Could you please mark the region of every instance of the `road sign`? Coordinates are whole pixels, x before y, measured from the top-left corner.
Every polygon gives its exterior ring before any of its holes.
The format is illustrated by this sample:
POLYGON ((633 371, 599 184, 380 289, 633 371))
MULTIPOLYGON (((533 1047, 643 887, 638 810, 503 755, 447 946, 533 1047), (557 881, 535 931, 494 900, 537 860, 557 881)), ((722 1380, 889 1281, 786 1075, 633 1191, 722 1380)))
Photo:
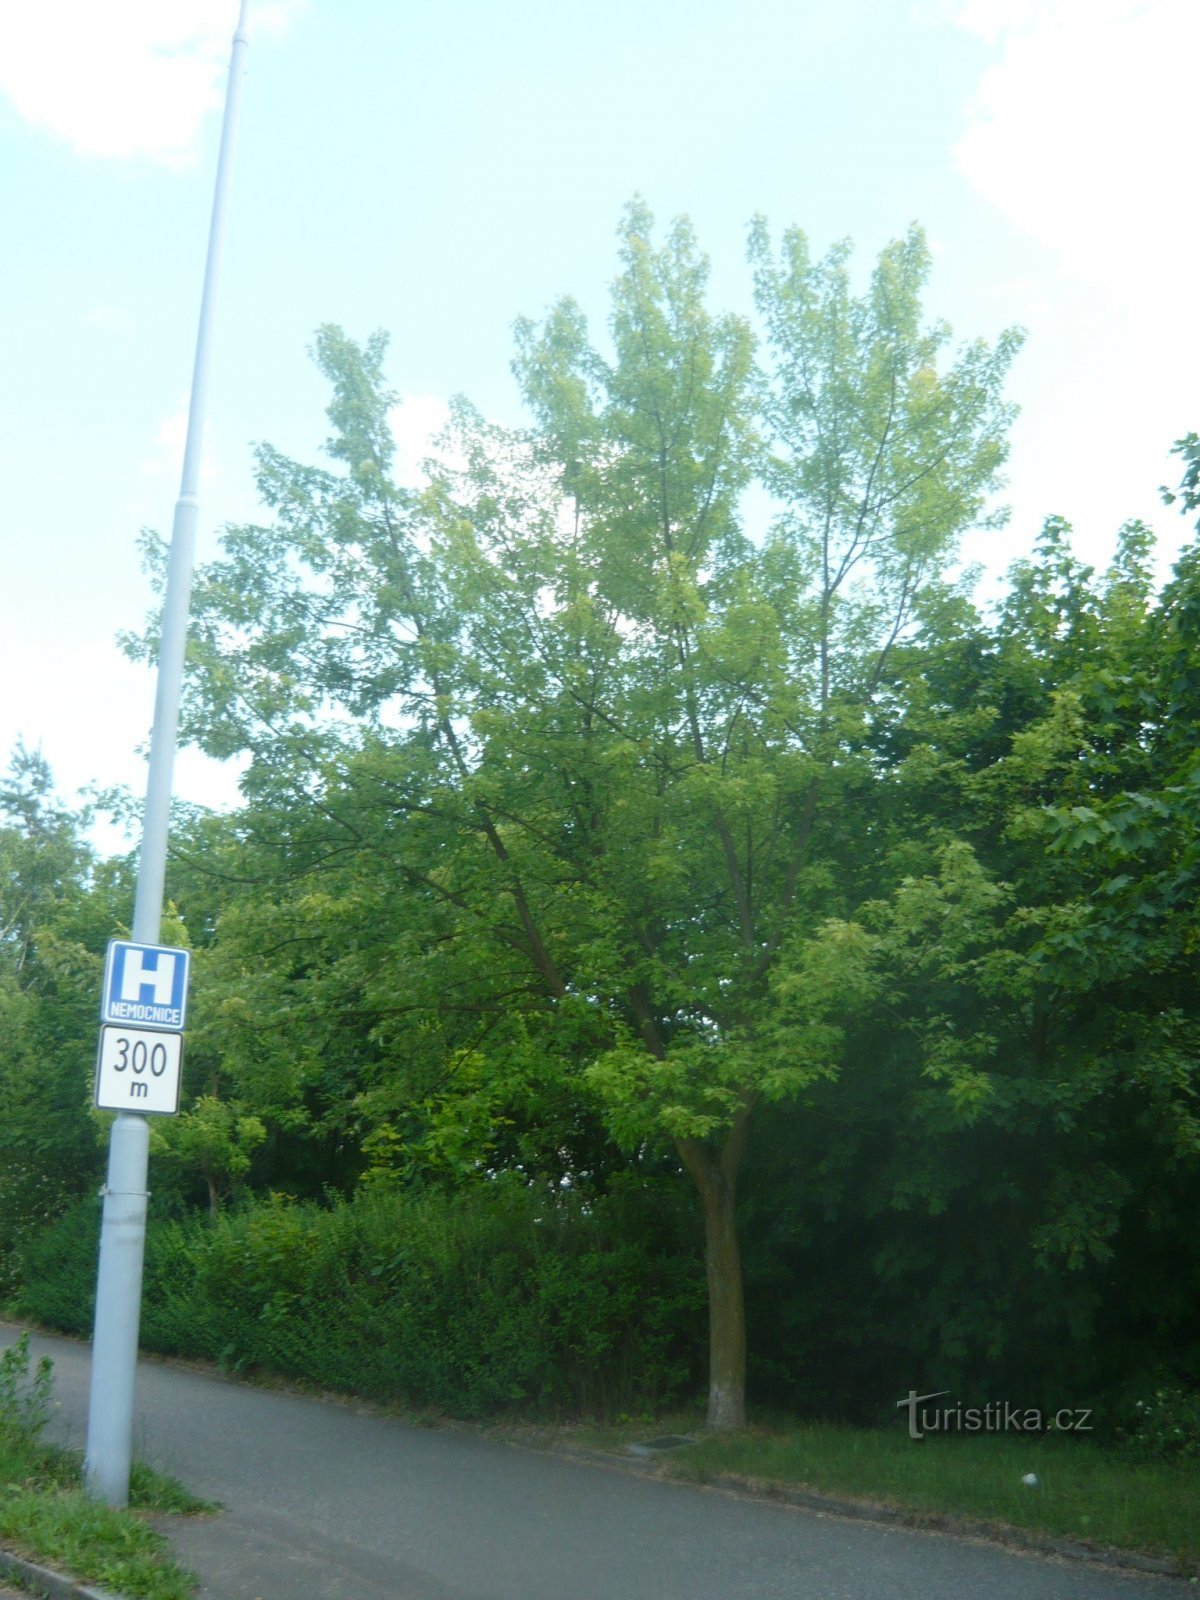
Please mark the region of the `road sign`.
POLYGON ((188 950, 116 940, 108 944, 102 995, 101 1018, 103 1023, 139 1028, 183 1031, 184 1025, 191 954, 188 950))
POLYGON ((99 1109, 175 1116, 179 1106, 183 1040, 179 1033, 106 1025, 101 1028, 96 1072, 95 1103, 99 1109))

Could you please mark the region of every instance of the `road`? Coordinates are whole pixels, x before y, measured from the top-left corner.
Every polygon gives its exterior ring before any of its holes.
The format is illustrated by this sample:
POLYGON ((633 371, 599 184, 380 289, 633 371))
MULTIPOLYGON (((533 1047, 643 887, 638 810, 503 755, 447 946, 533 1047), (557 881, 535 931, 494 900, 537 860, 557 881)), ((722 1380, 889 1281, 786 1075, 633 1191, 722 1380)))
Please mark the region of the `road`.
MULTIPOLYGON (((1025 1555, 941 1535, 857 1523, 698 1487, 666 1483, 481 1438, 467 1431, 422 1429, 336 1403, 259 1389, 152 1359, 139 1366, 135 1436, 136 1452, 227 1509, 212 1519, 171 1519, 170 1536, 181 1559, 202 1575, 204 1600, 620 1600, 1047 1600, 1169 1600, 1185 1591, 1182 1584, 1025 1555)), ((90 1351, 77 1341, 37 1336, 31 1344, 55 1361, 58 1435, 66 1443, 83 1444, 90 1351)), ((0 1347, 18 1337, 19 1329, 0 1323, 0 1347)))

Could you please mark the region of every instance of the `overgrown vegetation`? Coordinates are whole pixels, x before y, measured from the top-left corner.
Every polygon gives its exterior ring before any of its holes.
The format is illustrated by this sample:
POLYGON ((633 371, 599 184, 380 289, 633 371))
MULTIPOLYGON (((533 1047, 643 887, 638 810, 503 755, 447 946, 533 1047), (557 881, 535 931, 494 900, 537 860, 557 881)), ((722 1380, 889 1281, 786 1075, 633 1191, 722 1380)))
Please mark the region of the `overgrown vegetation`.
MULTIPOLYGON (((198 1215, 150 1227, 140 1336, 147 1349, 211 1360, 232 1371, 261 1369, 328 1388, 465 1418, 518 1409, 532 1415, 616 1414, 636 1404, 669 1405, 694 1387, 702 1360, 696 1317, 703 1304, 694 1222, 670 1188, 619 1185, 587 1207, 568 1194, 540 1198, 509 1180, 464 1196, 366 1196, 328 1208, 273 1197, 215 1221, 198 1215)), ((22 1313, 85 1337, 90 1332, 96 1267, 97 1207, 85 1202, 25 1249, 22 1313)))
POLYGON ((174 1481, 138 1463, 131 1478, 130 1511, 116 1511, 86 1496, 81 1487, 81 1456, 48 1443, 42 1436, 52 1407, 52 1364, 43 1357, 30 1377, 29 1336, 24 1335, 0 1354, 0 1484, 0 1541, 14 1553, 139 1600, 188 1600, 198 1587, 195 1579, 170 1558, 166 1540, 136 1515, 138 1509, 189 1513, 209 1509, 174 1481))

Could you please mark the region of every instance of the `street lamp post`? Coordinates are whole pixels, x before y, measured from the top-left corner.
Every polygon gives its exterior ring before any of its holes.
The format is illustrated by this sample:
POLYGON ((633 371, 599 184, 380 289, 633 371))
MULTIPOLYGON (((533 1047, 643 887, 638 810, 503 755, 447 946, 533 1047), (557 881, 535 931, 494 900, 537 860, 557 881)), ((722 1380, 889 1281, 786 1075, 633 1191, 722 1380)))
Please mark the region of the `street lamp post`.
MULTIPOLYGON (((248 0, 241 0, 231 57, 199 321, 180 494, 175 507, 158 662, 156 697, 132 932, 135 943, 156 946, 160 932, 172 784, 198 513, 198 488, 209 374, 212 318, 225 227, 234 142, 247 44, 245 21, 248 0)), ((133 1398, 140 1313, 147 1201, 148 1123, 145 1115, 121 1112, 112 1126, 103 1208, 94 1331, 85 1472, 87 1492, 115 1507, 127 1504, 131 1463, 133 1398)))

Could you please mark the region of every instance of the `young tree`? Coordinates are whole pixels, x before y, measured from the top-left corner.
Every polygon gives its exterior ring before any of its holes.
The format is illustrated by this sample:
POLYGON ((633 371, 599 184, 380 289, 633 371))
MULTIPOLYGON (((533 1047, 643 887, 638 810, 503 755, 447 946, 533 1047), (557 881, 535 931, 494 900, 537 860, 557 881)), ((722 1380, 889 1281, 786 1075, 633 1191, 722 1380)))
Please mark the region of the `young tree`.
MULTIPOLYGON (((671 401, 698 393, 696 354, 673 330, 695 326, 697 311, 633 272, 619 284, 613 324, 616 362, 607 366, 586 344, 572 307, 559 308, 537 340, 524 327, 519 372, 540 425, 540 443, 570 496, 577 537, 608 552, 634 546, 641 583, 632 604, 595 564, 574 579, 609 629, 602 673, 589 657, 584 710, 640 749, 621 800, 636 832, 621 835, 620 872, 603 851, 605 892, 619 911, 610 938, 624 938, 625 994, 611 986, 605 997, 620 1039, 587 1073, 617 1130, 630 1140, 671 1137, 704 1202, 710 1294, 710 1426, 735 1426, 742 1420, 745 1337, 734 1197, 751 1115, 760 1103, 796 1093, 837 1059, 832 1000, 854 993, 863 952, 851 936, 818 943, 810 935, 852 892, 853 852, 845 811, 863 777, 860 728, 879 691, 890 650, 945 591, 945 570, 959 534, 979 517, 1006 451, 1000 386, 1019 339, 1007 334, 994 353, 976 344, 940 374, 936 361, 949 331, 921 329, 919 303, 929 259, 918 231, 883 253, 865 298, 851 294, 844 247, 814 266, 798 231, 786 236, 782 267, 771 265, 765 224, 751 235, 758 297, 773 360, 762 409, 772 450, 763 477, 786 509, 760 552, 750 547, 712 487, 691 500, 671 474, 701 462, 713 488, 723 481, 697 443, 701 414, 671 401), (610 669, 615 659, 636 670, 636 699, 610 669), (592 439, 590 469, 577 464, 592 439)), ((711 409, 725 421, 724 461, 741 462, 727 404, 711 409)), ((647 219, 633 216, 633 245, 650 264, 647 219)))
POLYGON ((760 224, 752 248, 773 370, 756 374, 749 323, 706 309, 707 264, 683 221, 655 248, 650 214, 634 204, 625 216, 606 350, 593 345, 580 309, 565 300, 538 326, 520 323, 515 369, 534 422, 525 432, 502 431, 460 404, 451 441, 461 466, 439 471, 420 497, 395 488, 381 339, 359 348, 333 328, 318 335, 317 358, 333 385, 331 454, 344 472, 317 471, 260 451, 260 484, 275 523, 229 533, 225 557, 197 582, 188 729, 214 753, 252 752, 246 789, 307 886, 338 884, 337 908, 310 901, 338 935, 301 981, 349 1000, 373 1059, 361 1066, 378 1104, 418 1095, 443 1136, 490 1109, 555 1092, 588 1093, 626 1146, 672 1150, 697 1187, 705 1217, 711 1331, 710 1426, 728 1429, 744 1420, 745 1333, 735 1196, 753 1112, 834 1070, 839 1032, 830 1018, 865 966, 859 935, 813 937, 851 898, 865 833, 852 808, 871 773, 861 731, 879 706, 887 659, 923 610, 942 600, 955 537, 980 516, 1005 454, 1001 384, 1017 340, 971 347, 938 370, 945 329, 922 330, 919 301, 929 262, 919 233, 884 251, 865 297, 851 294, 844 247, 814 266, 796 232, 775 268, 760 224), (785 510, 761 546, 740 528, 740 498, 763 458, 763 427, 774 450, 763 472, 785 510))

